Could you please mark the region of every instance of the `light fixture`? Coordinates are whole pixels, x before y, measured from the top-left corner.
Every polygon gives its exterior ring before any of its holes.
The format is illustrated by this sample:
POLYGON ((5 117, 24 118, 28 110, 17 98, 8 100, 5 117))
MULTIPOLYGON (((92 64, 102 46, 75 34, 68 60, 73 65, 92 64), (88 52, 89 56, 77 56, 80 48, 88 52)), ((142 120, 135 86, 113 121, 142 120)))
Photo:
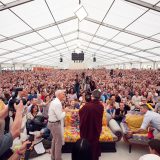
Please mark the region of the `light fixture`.
POLYGON ((88 16, 87 12, 84 7, 85 6, 81 6, 74 12, 77 17, 79 20, 80 21, 81 21, 88 16))

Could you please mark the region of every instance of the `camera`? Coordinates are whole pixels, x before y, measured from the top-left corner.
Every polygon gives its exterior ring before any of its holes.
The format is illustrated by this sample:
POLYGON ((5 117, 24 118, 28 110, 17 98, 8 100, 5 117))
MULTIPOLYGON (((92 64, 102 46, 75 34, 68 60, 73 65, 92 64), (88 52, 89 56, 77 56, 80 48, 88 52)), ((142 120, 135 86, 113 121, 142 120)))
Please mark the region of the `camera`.
POLYGON ((22 99, 17 98, 18 94, 19 91, 23 91, 23 88, 18 87, 13 89, 11 98, 8 103, 9 109, 11 111, 15 112, 16 111, 14 107, 14 103, 16 103, 17 106, 20 102, 21 99, 23 103, 23 105, 26 105, 27 101, 25 98, 20 98, 22 99))

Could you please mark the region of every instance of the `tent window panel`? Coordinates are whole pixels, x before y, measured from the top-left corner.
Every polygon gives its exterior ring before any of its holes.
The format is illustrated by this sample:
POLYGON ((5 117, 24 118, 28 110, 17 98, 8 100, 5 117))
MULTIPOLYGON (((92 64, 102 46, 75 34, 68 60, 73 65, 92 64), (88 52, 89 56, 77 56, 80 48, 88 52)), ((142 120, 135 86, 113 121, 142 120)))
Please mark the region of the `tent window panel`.
POLYGON ((125 2, 127 1, 115 1, 115 2, 108 15, 105 19, 104 22, 121 28, 124 28, 133 21, 145 11, 146 9, 142 7, 137 7, 134 5, 130 5, 132 4, 125 2))
POLYGON ((151 36, 155 34, 160 32, 159 27, 160 29, 160 13, 153 11, 149 11, 134 23, 130 26, 129 25, 128 30, 130 30, 134 32, 148 36, 151 36))
POLYGON ((43 38, 36 33, 30 33, 32 34, 28 34, 14 39, 16 40, 27 45, 30 45, 34 43, 39 42, 45 39, 43 39, 43 38))
POLYGON ((109 28, 102 26, 101 26, 98 31, 96 35, 101 36, 105 38, 106 37, 108 39, 112 38, 114 36, 118 33, 119 33, 119 31, 109 28))
POLYGON ((64 41, 62 37, 51 41, 49 42, 54 46, 55 46, 62 43, 63 45, 64 41))
POLYGON ((133 44, 132 46, 138 47, 144 49, 146 49, 159 46, 159 43, 153 42, 149 40, 143 40, 143 41, 133 44))
POLYGON ((106 41, 105 40, 94 37, 94 40, 93 38, 92 42, 97 43, 102 45, 106 43, 106 41))
POLYGON ((13 50, 17 48, 23 47, 24 46, 20 44, 11 40, 7 41, 0 43, 0 47, 3 49, 9 50, 13 50))
POLYGON ((118 49, 124 47, 124 46, 111 42, 108 42, 108 44, 107 42, 105 46, 112 47, 110 48, 118 49))
POLYGON ((52 27, 38 31, 41 35, 45 37, 45 39, 48 39, 59 36, 60 34, 58 28, 55 26, 52 27))
POLYGON ((50 44, 46 42, 46 43, 39 44, 34 46, 33 47, 39 50, 42 49, 52 46, 50 44))
POLYGON ((131 44, 140 40, 142 40, 142 38, 132 35, 125 33, 121 33, 112 40, 114 40, 120 42, 122 42, 129 45, 130 44, 131 44))
POLYGON ((70 21, 69 21, 65 23, 63 23, 58 25, 60 30, 62 34, 70 32, 74 30, 77 30, 78 29, 77 20, 78 19, 70 21))
POLYGON ((40 0, 33 1, 32 2, 26 3, 22 5, 17 6, 11 9, 15 12, 15 13, 21 17, 24 21, 28 23, 31 27, 36 28, 44 25, 49 24, 53 22, 53 20, 46 6, 44 1, 40 0))
POLYGON ((0 21, 1 19, 0 28, 0 34, 1 34, 5 36, 9 37, 16 34, 27 31, 28 30, 30 30, 30 28, 26 25, 18 18, 8 10, 4 10, 0 12, 0 21))
POLYGON ((94 34, 96 31, 99 25, 91 22, 89 22, 85 20, 81 21, 79 26, 80 30, 87 31, 88 31, 89 28, 89 32, 92 34, 94 34))
POLYGON ((73 16, 74 16, 74 12, 78 5, 78 2, 77 1, 69 0, 66 1, 62 0, 55 1, 51 0, 48 0, 47 2, 56 20, 57 21, 73 16))
POLYGON ((65 40, 67 41, 71 40, 75 38, 77 38, 77 33, 75 33, 68 35, 64 36, 65 40))

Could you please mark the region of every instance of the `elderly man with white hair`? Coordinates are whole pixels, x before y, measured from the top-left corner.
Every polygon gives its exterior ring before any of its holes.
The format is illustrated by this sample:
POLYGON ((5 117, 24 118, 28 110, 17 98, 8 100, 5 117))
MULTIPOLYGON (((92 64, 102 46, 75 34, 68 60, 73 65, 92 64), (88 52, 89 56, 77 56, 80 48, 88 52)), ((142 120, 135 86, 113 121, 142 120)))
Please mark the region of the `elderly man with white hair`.
POLYGON ((48 127, 50 130, 53 137, 52 139, 51 154, 51 160, 62 160, 61 156, 61 152, 62 146, 64 143, 63 133, 64 131, 63 120, 65 116, 65 109, 62 108, 62 101, 65 100, 65 94, 64 90, 57 90, 55 93, 56 98, 52 101, 49 107, 48 116, 49 116, 48 121, 48 127))

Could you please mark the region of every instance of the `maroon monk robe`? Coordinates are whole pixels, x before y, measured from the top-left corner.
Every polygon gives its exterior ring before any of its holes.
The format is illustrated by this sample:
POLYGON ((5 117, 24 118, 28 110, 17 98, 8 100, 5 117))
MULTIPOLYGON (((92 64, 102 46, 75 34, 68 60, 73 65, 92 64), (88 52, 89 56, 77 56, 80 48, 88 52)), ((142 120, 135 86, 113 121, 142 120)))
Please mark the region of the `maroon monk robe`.
POLYGON ((91 146, 92 152, 92 159, 94 160, 98 160, 101 153, 100 148, 99 140, 102 128, 102 120, 104 108, 102 104, 97 100, 93 100, 93 101, 87 103, 81 108, 79 112, 80 120, 80 137, 88 140, 91 146))

